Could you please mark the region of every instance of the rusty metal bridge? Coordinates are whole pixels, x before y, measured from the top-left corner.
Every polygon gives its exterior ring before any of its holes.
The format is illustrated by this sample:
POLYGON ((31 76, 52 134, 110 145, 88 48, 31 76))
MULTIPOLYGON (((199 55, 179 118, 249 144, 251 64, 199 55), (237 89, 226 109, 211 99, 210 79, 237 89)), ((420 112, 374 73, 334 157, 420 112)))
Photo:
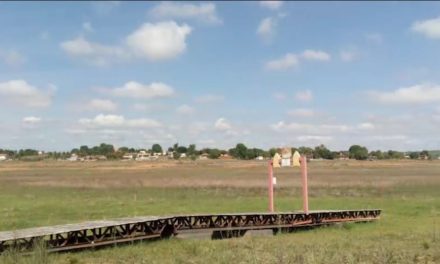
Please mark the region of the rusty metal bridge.
POLYGON ((381 210, 375 209, 368 209, 364 210, 311 211, 306 214, 302 212, 258 213, 216 214, 169 216, 160 217, 152 216, 86 222, 84 223, 32 228, 12 231, 0 232, 0 253, 10 248, 24 252, 32 250, 36 242, 42 242, 49 252, 62 251, 90 248, 151 239, 169 238, 183 232, 190 232, 203 231, 212 232, 212 239, 238 237, 243 236, 248 230, 272 230, 274 234, 281 232, 289 232, 299 229, 348 222, 370 222, 379 218, 381 210))

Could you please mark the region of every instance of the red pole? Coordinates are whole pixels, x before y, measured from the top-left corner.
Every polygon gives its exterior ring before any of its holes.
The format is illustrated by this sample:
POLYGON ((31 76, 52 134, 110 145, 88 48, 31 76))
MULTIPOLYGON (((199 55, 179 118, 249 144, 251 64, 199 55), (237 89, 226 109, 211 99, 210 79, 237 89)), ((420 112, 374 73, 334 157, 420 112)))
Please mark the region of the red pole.
POLYGON ((308 208, 308 192, 307 173, 307 158, 306 156, 302 156, 301 159, 301 172, 302 180, 303 198, 303 209, 306 214, 308 214, 309 209, 308 208))
POLYGON ((273 167, 272 160, 270 160, 268 164, 268 186, 269 204, 269 212, 273 212, 274 211, 274 207, 273 190, 273 167))

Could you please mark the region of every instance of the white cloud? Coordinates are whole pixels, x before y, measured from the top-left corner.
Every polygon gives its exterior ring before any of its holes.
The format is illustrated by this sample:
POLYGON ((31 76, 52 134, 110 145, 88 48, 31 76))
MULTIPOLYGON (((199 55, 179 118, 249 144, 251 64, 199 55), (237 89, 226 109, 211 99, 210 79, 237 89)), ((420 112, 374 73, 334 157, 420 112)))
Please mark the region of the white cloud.
POLYGON ((48 107, 51 103, 52 91, 43 91, 29 84, 23 80, 12 80, 6 82, 0 83, 0 100, 2 103, 19 104, 20 106, 31 107, 48 107))
POLYGON ((302 58, 308 60, 328 61, 331 59, 331 56, 327 53, 323 51, 319 50, 305 50, 301 55, 302 58))
POLYGON ((298 91, 295 95, 295 99, 299 101, 306 102, 308 102, 312 100, 313 99, 313 95, 311 90, 305 90, 303 91, 298 91))
POLYGON ((99 114, 94 119, 83 118, 78 121, 79 124, 84 126, 88 128, 157 128, 162 126, 158 121, 151 119, 144 118, 138 119, 125 119, 125 117, 121 115, 110 115, 99 114))
POLYGON ((84 22, 82 25, 83 29, 88 32, 93 32, 94 30, 90 22, 84 22))
POLYGON ((39 117, 30 116, 28 117, 24 117, 22 121, 25 124, 35 124, 40 123, 42 119, 39 117))
POLYGON ((221 118, 217 119, 214 125, 214 128, 217 130, 222 131, 226 131, 232 129, 232 125, 224 118, 221 118))
POLYGON ((104 66, 114 62, 125 61, 135 58, 141 58, 153 61, 165 60, 173 58, 183 53, 186 49, 186 39, 192 30, 188 25, 184 24, 180 26, 173 21, 161 22, 155 24, 151 23, 146 23, 126 37, 123 45, 105 45, 89 41, 81 36, 74 39, 65 41, 60 44, 61 48, 70 56, 79 58, 95 65, 104 66))
POLYGON ((371 130, 375 128, 375 125, 369 122, 365 122, 358 125, 359 130, 360 129, 367 130, 371 130))
POLYGON ((226 118, 220 117, 222 118, 218 118, 214 124, 214 129, 221 132, 225 135, 230 136, 249 135, 249 130, 240 128, 232 125, 226 118))
POLYGON ((224 96, 211 94, 209 94, 205 95, 199 96, 194 99, 196 103, 212 103, 219 102, 224 100, 224 96))
POLYGON ((173 21, 166 22, 160 22, 155 24, 149 23, 144 24, 127 37, 126 41, 128 46, 135 55, 146 58, 153 61, 170 59, 182 53, 186 50, 186 39, 192 30, 188 25, 184 24, 180 26, 173 21))
POLYGON ((182 105, 176 108, 176 112, 179 114, 186 115, 193 114, 195 111, 196 110, 192 107, 188 105, 184 104, 185 105, 182 105))
POLYGON ((266 17, 268 18, 264 18, 260 23, 257 29, 256 33, 265 40, 269 40, 273 37, 275 33, 275 29, 277 25, 277 21, 274 18, 270 17, 266 17))
POLYGON ((299 61, 296 55, 291 53, 287 53, 286 55, 281 58, 273 60, 270 61, 266 63, 266 69, 271 70, 286 70, 291 68, 295 68, 299 63, 299 61))
POLYGON ((112 112, 117 110, 117 104, 110 100, 100 99, 92 99, 86 104, 84 108, 87 110, 92 111, 97 111, 112 112))
POLYGON ((425 35, 425 37, 436 39, 440 39, 440 17, 437 17, 437 18, 419 21, 414 22, 411 27, 411 30, 418 33, 425 35))
POLYGON ((316 115, 315 111, 314 111, 311 109, 301 108, 297 108, 299 109, 295 109, 288 111, 288 114, 292 116, 299 117, 312 117, 316 115))
POLYGON ((71 56, 80 58, 88 62, 96 65, 103 66, 107 65, 116 60, 117 61, 125 59, 129 59, 130 55, 127 51, 120 47, 114 46, 109 46, 91 42, 82 37, 78 37, 78 38, 71 40, 66 41, 61 43, 61 47, 67 54, 71 56))
POLYGON ((283 1, 260 1, 260 6, 273 10, 277 10, 278 9, 283 5, 283 1))
POLYGON ((308 49, 300 53, 302 54, 297 55, 293 53, 288 53, 282 57, 274 60, 268 61, 265 66, 267 70, 279 70, 277 71, 285 70, 299 66, 300 60, 313 61, 328 61, 331 59, 331 55, 323 51, 319 50, 314 50, 308 49))
POLYGON ((221 24, 222 20, 218 16, 216 12, 216 7, 214 3, 203 3, 195 4, 189 3, 167 2, 163 2, 153 8, 150 12, 154 17, 159 18, 164 18, 187 19, 193 19, 212 24, 221 24))
POLYGON ((164 97, 169 97, 174 95, 174 89, 168 85, 160 82, 154 82, 148 85, 142 84, 134 81, 130 81, 126 83, 121 87, 110 89, 110 93, 114 96, 123 97, 139 98, 148 99, 164 97))
POLYGON ((393 91, 389 92, 370 91, 369 93, 372 98, 377 101, 383 103, 409 104, 439 103, 440 103, 440 86, 435 84, 420 84, 412 86, 399 88, 393 91))
POLYGON ((377 33, 367 33, 369 34, 365 34, 365 36, 366 40, 373 43, 378 45, 381 44, 382 44, 383 40, 383 36, 381 34, 377 33))
POLYGON ((4 51, 0 50, 0 61, 3 61, 6 65, 15 67, 23 65, 25 62, 26 64, 26 58, 20 53, 14 50, 4 51))
POLYGON ((359 58, 359 53, 357 51, 350 49, 352 50, 344 50, 340 51, 340 59, 345 62, 351 62, 359 58))

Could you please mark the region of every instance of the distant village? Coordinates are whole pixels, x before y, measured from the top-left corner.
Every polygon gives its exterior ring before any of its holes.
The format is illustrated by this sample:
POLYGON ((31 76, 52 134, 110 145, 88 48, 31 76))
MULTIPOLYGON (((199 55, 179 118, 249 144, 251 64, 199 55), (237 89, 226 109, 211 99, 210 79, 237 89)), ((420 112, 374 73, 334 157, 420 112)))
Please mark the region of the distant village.
MULTIPOLYGON (((262 160, 272 158, 276 153, 281 154, 283 148, 273 148, 266 150, 255 148, 249 148, 242 143, 238 143, 235 147, 227 150, 223 150, 215 148, 205 148, 198 150, 194 144, 187 146, 181 146, 177 143, 167 149, 163 149, 161 145, 155 144, 149 149, 139 149, 124 147, 116 148, 110 144, 103 143, 97 146, 89 147, 84 145, 79 148, 75 148, 67 152, 48 152, 31 149, 12 150, 0 149, 0 162, 14 160, 30 161, 49 160, 53 160, 77 162, 112 160, 131 161, 148 161, 172 159, 177 160, 183 159, 194 160, 221 159, 262 160)), ((296 151, 304 155, 310 160, 332 160, 336 159, 341 160, 346 160, 350 159, 363 160, 402 159, 414 159, 425 160, 440 159, 440 151, 418 151, 402 152, 390 150, 388 151, 370 151, 365 147, 358 145, 352 145, 348 150, 336 151, 332 151, 322 144, 313 148, 307 147, 291 147, 292 153, 296 151)))

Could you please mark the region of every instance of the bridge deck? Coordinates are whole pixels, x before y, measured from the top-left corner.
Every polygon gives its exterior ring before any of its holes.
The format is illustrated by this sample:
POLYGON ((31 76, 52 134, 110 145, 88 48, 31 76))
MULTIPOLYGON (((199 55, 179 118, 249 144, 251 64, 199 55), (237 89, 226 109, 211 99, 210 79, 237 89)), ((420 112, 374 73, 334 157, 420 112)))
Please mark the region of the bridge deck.
POLYGON ((115 243, 170 236, 184 230, 210 230, 218 233, 234 230, 243 235, 246 230, 261 229, 294 228, 308 226, 325 225, 340 222, 359 222, 372 221, 379 218, 381 210, 375 209, 363 209, 361 210, 340 210, 310 211, 307 215, 303 212, 288 212, 266 213, 257 212, 220 214, 202 214, 167 216, 148 216, 92 221, 80 223, 31 228, 0 232, 0 252, 11 246, 26 250, 32 248, 34 242, 38 240, 44 240, 47 247, 53 251, 66 250, 76 248, 93 247, 110 243, 115 243))

